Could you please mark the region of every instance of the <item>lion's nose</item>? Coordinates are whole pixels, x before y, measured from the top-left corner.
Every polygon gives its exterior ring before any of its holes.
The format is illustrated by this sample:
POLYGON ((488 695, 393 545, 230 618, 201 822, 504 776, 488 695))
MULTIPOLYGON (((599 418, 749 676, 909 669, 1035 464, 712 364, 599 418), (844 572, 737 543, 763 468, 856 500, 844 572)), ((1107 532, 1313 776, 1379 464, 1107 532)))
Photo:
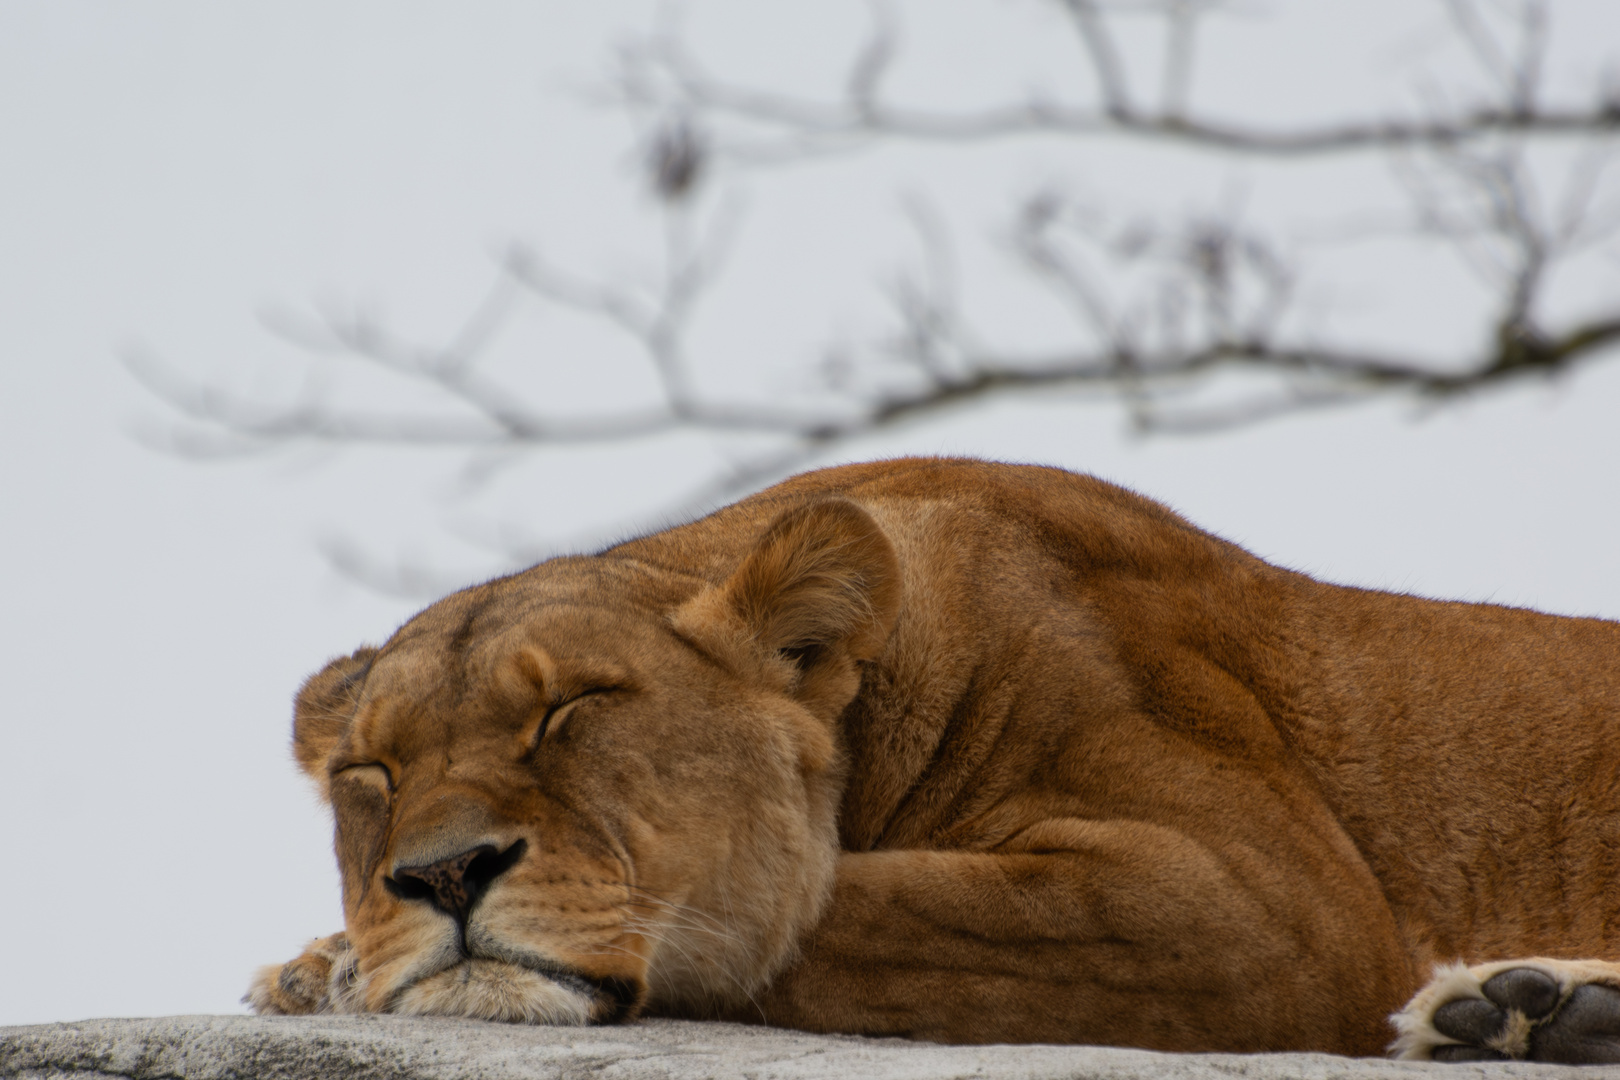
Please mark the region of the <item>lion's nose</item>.
POLYGON ((489 844, 480 845, 455 856, 428 864, 398 869, 393 875, 383 879, 390 892, 403 899, 424 900, 464 924, 471 910, 492 882, 517 862, 526 850, 526 841, 519 839, 502 851, 489 844))

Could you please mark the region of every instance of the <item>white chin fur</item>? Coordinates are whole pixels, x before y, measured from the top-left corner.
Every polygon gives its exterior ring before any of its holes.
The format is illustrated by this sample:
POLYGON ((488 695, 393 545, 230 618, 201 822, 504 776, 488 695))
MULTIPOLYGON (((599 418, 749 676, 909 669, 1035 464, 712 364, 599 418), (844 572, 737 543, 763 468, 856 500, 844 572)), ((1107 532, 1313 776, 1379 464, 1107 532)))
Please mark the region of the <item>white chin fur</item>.
POLYGON ((570 1026, 587 1024, 593 1003, 591 998, 522 967, 494 960, 471 959, 414 984, 400 996, 391 1011, 402 1014, 452 1016, 498 1021, 570 1026))

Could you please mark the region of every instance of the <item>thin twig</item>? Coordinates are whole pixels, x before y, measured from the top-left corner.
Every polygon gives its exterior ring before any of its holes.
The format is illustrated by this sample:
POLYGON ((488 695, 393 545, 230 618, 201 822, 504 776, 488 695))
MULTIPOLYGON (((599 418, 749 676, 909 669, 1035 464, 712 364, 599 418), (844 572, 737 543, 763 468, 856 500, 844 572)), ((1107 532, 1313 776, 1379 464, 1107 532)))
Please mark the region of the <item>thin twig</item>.
MULTIPOLYGON (((1058 0, 1074 29, 1077 51, 1094 76, 1098 106, 1067 105, 1036 98, 961 113, 902 107, 882 97, 901 40, 892 10, 881 4, 834 100, 805 99, 729 84, 706 73, 668 28, 623 53, 617 99, 638 113, 649 184, 662 217, 662 258, 650 280, 596 279, 558 268, 524 245, 503 253, 487 296, 440 345, 412 345, 361 314, 318 307, 313 318, 271 317, 275 333, 313 360, 296 395, 277 403, 189 377, 147 351, 125 355, 129 370, 180 419, 147 440, 188 457, 220 457, 300 444, 426 446, 466 450, 469 485, 540 446, 615 443, 685 431, 706 432, 736 451, 730 467, 700 477, 643 520, 682 520, 862 438, 1001 395, 1056 391, 1117 394, 1139 431, 1201 433, 1384 395, 1440 401, 1532 376, 1556 377, 1620 343, 1620 312, 1615 307, 1550 328, 1543 294, 1563 261, 1620 230, 1620 205, 1605 201, 1601 181, 1620 130, 1620 96, 1607 87, 1590 109, 1544 105, 1538 92, 1548 41, 1546 0, 1521 0, 1513 31, 1471 0, 1445 0, 1455 33, 1491 87, 1480 102, 1457 108, 1438 97, 1426 119, 1363 119, 1287 128, 1219 121, 1196 111, 1191 90, 1197 21, 1216 0, 1152 0, 1148 7, 1167 22, 1159 104, 1140 106, 1103 6, 1093 0, 1058 0), (1051 187, 1022 202, 1009 245, 1029 280, 1074 319, 1068 343, 1043 354, 997 344, 968 322, 946 219, 921 195, 902 203, 922 248, 922 266, 890 286, 895 331, 847 348, 814 407, 705 386, 708 358, 692 353, 692 330, 724 267, 741 215, 716 189, 729 165, 802 161, 804 156, 907 140, 971 145, 1029 134, 1075 140, 1118 134, 1213 153, 1296 159, 1387 150, 1415 214, 1407 233, 1449 244, 1488 287, 1492 306, 1475 351, 1446 358, 1395 349, 1372 351, 1303 334, 1292 309, 1302 266, 1299 248, 1245 225, 1236 203, 1174 221, 1124 223, 1051 187), (654 401, 564 417, 494 376, 484 361, 522 303, 549 305, 589 317, 629 342, 641 359, 654 401), (348 361, 431 390, 436 406, 422 410, 345 403, 330 393, 334 365, 348 361), (1526 147, 1549 137, 1586 140, 1552 210, 1538 192, 1526 147), (1265 376, 1261 391, 1214 404, 1193 396, 1221 371, 1265 376)), ((391 592, 443 587, 444 578, 411 566, 390 568, 335 540, 326 553, 340 571, 391 592)), ((546 553, 528 540, 494 545, 514 562, 546 553)))

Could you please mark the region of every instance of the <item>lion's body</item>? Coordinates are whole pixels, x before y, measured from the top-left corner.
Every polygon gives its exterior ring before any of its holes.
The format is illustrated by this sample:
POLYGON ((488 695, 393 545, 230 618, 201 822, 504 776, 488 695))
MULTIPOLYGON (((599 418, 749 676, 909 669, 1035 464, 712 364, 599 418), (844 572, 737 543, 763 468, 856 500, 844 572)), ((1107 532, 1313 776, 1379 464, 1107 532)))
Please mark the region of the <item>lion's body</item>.
POLYGON ((458 593, 420 616, 335 690, 314 679, 300 708, 299 758, 333 786, 359 1007, 567 1020, 563 1007, 477 1005, 526 990, 428 991, 452 971, 501 962, 515 980, 585 978, 576 1018, 635 1010, 731 1016, 806 1028, 963 1041, 1101 1042, 1163 1049, 1379 1051, 1391 1040, 1386 1018, 1422 987, 1436 962, 1620 956, 1620 624, 1335 587, 1267 564, 1146 500, 1100 481, 1052 469, 915 459, 807 473, 696 523, 458 593), (475 845, 517 854, 470 913, 372 885, 475 845), (514 654, 529 686, 609 683, 606 694, 513 762, 536 704, 509 688, 514 654), (397 779, 363 827, 352 768, 374 760, 397 779), (460 924, 460 969, 444 935, 460 924), (661 719, 631 723, 638 700, 661 719), (570 664, 621 675, 567 675, 570 664))

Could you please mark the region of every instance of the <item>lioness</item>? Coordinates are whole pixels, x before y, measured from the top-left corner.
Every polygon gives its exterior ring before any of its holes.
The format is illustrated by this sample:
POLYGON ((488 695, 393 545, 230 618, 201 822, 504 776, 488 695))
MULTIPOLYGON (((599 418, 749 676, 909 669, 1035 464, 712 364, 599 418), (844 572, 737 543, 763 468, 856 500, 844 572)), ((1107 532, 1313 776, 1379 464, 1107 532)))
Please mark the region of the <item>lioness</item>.
POLYGON ((408 622, 384 645, 332 661, 298 693, 293 748, 334 810, 346 929, 258 976, 247 998, 260 1013, 394 1012, 575 1025, 667 1014, 952 1042, 1079 1041, 1171 1050, 1382 1052, 1414 1058, 1620 1061, 1620 966, 1588 958, 1620 955, 1620 624, 1331 586, 1267 564, 1118 486, 1055 469, 920 458, 806 473, 696 522, 587 556, 560 558, 445 598, 408 622))

